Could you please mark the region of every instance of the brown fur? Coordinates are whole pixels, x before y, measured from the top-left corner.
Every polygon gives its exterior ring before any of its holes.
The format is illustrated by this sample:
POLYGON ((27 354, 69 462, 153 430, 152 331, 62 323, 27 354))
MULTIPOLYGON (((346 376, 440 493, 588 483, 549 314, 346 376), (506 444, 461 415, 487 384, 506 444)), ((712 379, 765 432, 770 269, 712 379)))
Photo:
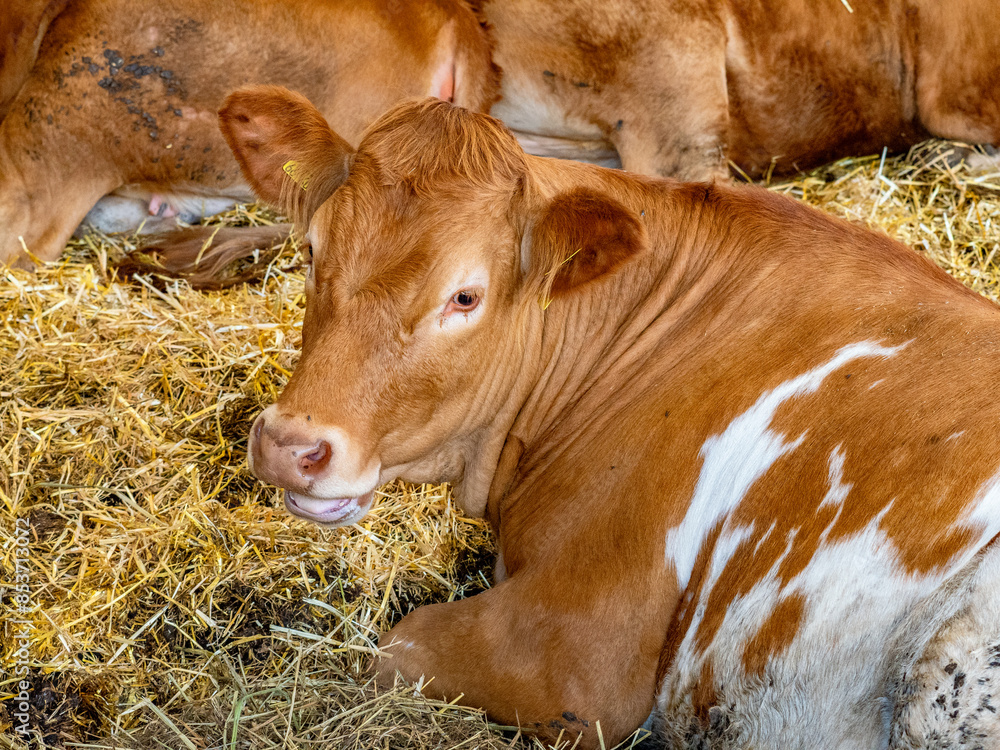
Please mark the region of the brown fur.
MULTIPOLYGON (((398 100, 423 93, 441 45, 455 47, 455 102, 474 109, 493 108, 532 153, 587 159, 619 158, 628 171, 698 180, 729 175, 728 161, 753 178, 805 169, 841 156, 902 149, 930 135, 1000 145, 1000 23, 994 0, 883 0, 859 2, 851 13, 841 0, 719 0, 642 4, 620 0, 420 0, 415 2, 302 0, 277 5, 257 0, 228 0, 220 6, 174 0, 152 6, 133 0, 75 0, 46 32, 62 1, 16 0, 11 13, 0 20, 0 53, 12 62, 0 64, 0 105, 11 97, 12 122, 0 127, 0 260, 25 264, 19 237, 42 259, 55 258, 69 234, 100 196, 129 184, 154 191, 249 197, 211 119, 225 93, 251 82, 292 86, 316 103, 346 141, 354 144, 365 125, 398 100), (169 69, 173 82, 109 71, 106 49, 169 69), (211 55, 235 39, 245 43, 221 65, 211 55), (116 76, 117 84, 139 85, 125 94, 99 87, 116 76), (163 59, 151 57, 154 44, 165 50, 163 59), (40 59, 29 76, 35 48, 40 59), (495 62, 503 69, 502 91, 495 62), (166 152, 167 144, 188 152, 166 152)), ((168 237, 157 242, 161 255, 171 252, 168 237)))
MULTIPOLYGON (((984 530, 964 518, 1000 467, 999 410, 989 386, 1000 366, 1000 311, 903 246, 763 190, 652 180, 584 165, 525 157, 497 122, 435 102, 397 106, 363 137, 347 179, 308 222, 314 249, 300 363, 281 398, 261 415, 249 444, 254 470, 267 477, 295 477, 274 445, 312 451, 326 440, 337 443, 324 469, 285 486, 316 503, 333 502, 324 482, 361 489, 392 479, 455 482, 455 495, 469 512, 488 516, 497 533, 502 563, 496 587, 470 599, 416 609, 381 639, 380 680, 426 678, 424 691, 486 708, 493 717, 551 739, 561 732, 581 733, 583 746, 613 745, 646 719, 662 684, 661 718, 694 738, 719 735, 763 747, 848 742, 877 747, 885 731, 878 693, 903 674, 900 662, 824 662, 826 643, 800 642, 813 609, 821 605, 838 642, 862 648, 876 640, 895 655, 894 596, 856 606, 817 588, 787 591, 797 573, 809 570, 826 544, 853 539, 876 523, 895 553, 886 586, 917 580, 948 606, 909 609, 905 632, 933 632, 961 601, 947 578, 974 569, 984 530), (775 413, 769 429, 802 445, 781 455, 704 535, 686 585, 664 538, 685 519, 704 463, 704 447, 767 394, 861 340, 904 347, 891 357, 864 357, 834 371, 815 390, 789 399, 775 413), (732 608, 753 600, 773 572, 781 598, 735 636, 721 627, 732 608), (474 279, 487 280, 479 319, 446 318, 441 308, 475 268, 474 279), (830 455, 838 445, 845 453, 842 482, 851 487, 838 515, 825 506, 830 455), (826 694, 816 664, 875 687, 849 699, 826 694), (541 305, 554 257, 582 284, 541 305), (727 557, 723 525, 747 529, 727 557), (562 255, 562 249, 592 240, 595 254, 562 255), (820 738, 812 718, 839 716, 820 738), (549 252, 534 252, 539 217, 549 252), (782 720, 753 726, 764 709, 782 720), (890 625, 862 626, 887 611, 890 625), (496 178, 486 186, 487 165, 499 165, 496 178), (408 172, 420 148, 419 173, 408 172)), ((843 559, 831 574, 850 582, 864 563, 843 559)), ((252 92, 245 92, 248 117, 254 121, 252 92)), ((268 165, 266 161, 243 160, 244 170, 268 165)), ((903 644, 919 654, 920 640, 903 644)))
POLYGON ((851 4, 852 13, 841 0, 701 0, 667 3, 488 0, 482 9, 494 36, 496 61, 504 71, 503 98, 493 112, 521 132, 571 141, 603 140, 615 148, 628 171, 696 179, 728 174, 727 159, 753 178, 802 170, 841 156, 901 149, 929 135, 995 144, 1000 140, 1000 18, 993 0, 962 0, 950 4, 931 0, 872 0, 851 4))
POLYGON ((11 102, 28 76, 49 25, 65 8, 71 0, 5 0, 4 10, 0 15, 0 122, 5 117, 11 102))
POLYGON ((489 57, 489 43, 476 18, 457 0, 402 3, 391 0, 290 0, 278 4, 264 0, 230 0, 208 4, 194 0, 167 0, 153 4, 136 0, 79 0, 70 4, 48 27, 31 73, 19 88, 0 127, 0 263, 26 263, 19 237, 43 261, 57 258, 70 235, 99 198, 124 186, 158 192, 249 199, 252 195, 218 129, 216 114, 227 92, 247 83, 277 83, 297 89, 317 103, 346 140, 355 140, 374 118, 400 99, 428 94, 435 72, 448 60, 462 76, 453 92, 456 101, 474 109, 488 108, 496 96, 496 74, 489 57))

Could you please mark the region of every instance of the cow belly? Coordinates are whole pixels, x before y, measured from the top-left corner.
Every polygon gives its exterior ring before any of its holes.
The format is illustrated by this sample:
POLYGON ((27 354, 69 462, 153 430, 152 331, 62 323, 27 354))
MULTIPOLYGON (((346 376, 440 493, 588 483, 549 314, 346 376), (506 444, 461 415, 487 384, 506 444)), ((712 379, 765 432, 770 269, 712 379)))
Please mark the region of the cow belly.
MULTIPOLYGON (((659 730, 673 747, 745 747, 785 749, 810 747, 863 748, 915 748, 935 745, 934 738, 969 736, 972 731, 990 738, 983 747, 1000 746, 1000 724, 994 699, 1000 676, 1000 550, 995 543, 991 559, 970 561, 950 578, 904 574, 877 520, 854 537, 821 547, 811 564, 783 587, 775 566, 771 575, 729 605, 709 649, 701 652, 696 634, 706 618, 705 607, 698 608, 657 699, 659 730), (793 626, 784 630, 774 613, 790 614, 789 601, 802 602, 793 626), (959 704, 941 712, 939 696, 959 704)), ((717 548, 726 549, 725 531, 717 548)))
POLYGON ((584 118, 571 116, 560 102, 559 98, 544 79, 540 82, 532 79, 518 70, 505 70, 500 99, 491 107, 490 115, 502 120, 512 130, 577 140, 599 140, 604 138, 604 134, 597 125, 584 118))

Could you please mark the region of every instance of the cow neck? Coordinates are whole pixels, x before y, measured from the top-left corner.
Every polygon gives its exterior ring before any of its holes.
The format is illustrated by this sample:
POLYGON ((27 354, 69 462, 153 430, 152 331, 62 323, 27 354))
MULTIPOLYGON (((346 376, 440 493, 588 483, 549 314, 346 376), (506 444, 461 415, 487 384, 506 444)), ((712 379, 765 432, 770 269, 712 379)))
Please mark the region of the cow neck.
POLYGON ((501 453, 506 453, 508 462, 511 455, 508 444, 512 427, 534 384, 541 345, 542 327, 534 320, 540 316, 529 309, 515 325, 526 333, 520 350, 494 353, 498 360, 506 362, 518 373, 506 398, 489 424, 472 440, 468 441, 469 449, 463 452, 463 465, 460 476, 452 481, 453 496, 466 513, 475 517, 483 517, 487 512, 488 501, 495 489, 498 467, 505 461, 501 453))
POLYGON ((657 371, 666 373, 673 364, 681 363, 686 353, 682 346, 675 353, 661 344, 699 312, 706 299, 725 297, 728 309, 740 309, 746 291, 727 287, 735 259, 713 220, 714 212, 705 200, 705 193, 716 188, 630 178, 623 180, 619 174, 588 168, 559 170, 580 177, 576 184, 562 180, 549 186, 554 193, 581 185, 593 187, 596 177, 610 176, 615 198, 644 218, 650 238, 650 250, 605 278, 552 301, 548 308, 531 317, 540 332, 537 349, 529 354, 525 374, 533 380, 507 438, 490 495, 489 517, 495 526, 514 482, 534 468, 555 461, 567 442, 588 431, 601 429, 601 424, 638 394, 628 384, 639 382, 655 357, 657 371))

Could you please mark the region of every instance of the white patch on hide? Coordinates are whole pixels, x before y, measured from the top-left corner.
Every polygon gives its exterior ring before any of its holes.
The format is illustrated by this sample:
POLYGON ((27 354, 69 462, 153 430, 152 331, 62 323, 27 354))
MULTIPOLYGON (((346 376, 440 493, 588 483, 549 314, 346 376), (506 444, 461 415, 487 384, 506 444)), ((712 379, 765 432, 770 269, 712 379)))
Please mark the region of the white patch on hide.
POLYGON ((830 458, 828 480, 829 488, 818 508, 832 506, 841 507, 846 499, 853 485, 843 483, 845 457, 843 445, 839 444, 831 454, 830 458))
POLYGON ((666 532, 665 565, 675 564, 681 590, 688 585, 699 550, 713 527, 732 512, 740 503, 752 485, 763 476, 776 461, 799 446, 805 438, 805 432, 790 442, 769 428, 775 413, 787 400, 815 392, 829 375, 854 360, 865 357, 891 357, 905 346, 886 347, 872 341, 864 341, 844 347, 827 363, 788 381, 763 394, 751 408, 734 419, 722 433, 706 440, 700 452, 703 463, 694 493, 682 523, 666 532))
MULTIPOLYGON (((900 561, 895 543, 880 526, 898 499, 891 499, 861 531, 830 541, 827 527, 809 564, 783 587, 776 574, 792 545, 749 592, 731 601, 706 653, 699 653, 695 640, 712 588, 706 584, 695 607, 695 618, 680 645, 675 662, 656 701, 667 725, 691 726, 691 696, 707 659, 712 661, 718 701, 733 717, 734 746, 778 749, 802 745, 802 727, 808 727, 810 747, 891 748, 958 747, 962 737, 986 747, 1000 747, 1000 723, 994 698, 1000 679, 1000 547, 991 548, 980 564, 976 555, 1000 530, 1000 477, 999 473, 983 484, 962 521, 973 527, 980 536, 945 565, 929 574, 909 574, 900 561), (762 675, 745 674, 743 651, 782 601, 793 594, 804 598, 805 608, 795 637, 778 658, 767 661, 762 675), (923 650, 923 654, 898 691, 895 686, 923 650), (927 636, 937 633, 924 651, 927 636)), ((838 518, 851 488, 843 482, 846 452, 840 445, 830 455, 825 504, 838 504, 838 518)), ((727 545, 717 553, 728 562, 732 554, 727 545)), ((719 540, 734 531, 726 520, 719 540)), ((709 570, 717 569, 714 551, 709 570)))
POLYGON ((253 197, 247 186, 233 186, 214 195, 202 195, 191 193, 156 193, 136 185, 128 185, 101 199, 87 214, 76 233, 80 237, 88 226, 108 234, 126 232, 138 232, 142 234, 167 231, 177 228, 180 222, 192 224, 232 208, 236 203, 251 201, 253 197), (151 204, 162 208, 157 215, 150 215, 151 204))
POLYGON ((993 546, 972 575, 962 606, 936 633, 913 668, 904 678, 898 697, 890 746, 895 750, 915 750, 933 747, 1000 748, 1000 547, 993 546))
MULTIPOLYGON (((746 595, 733 599, 706 655, 698 654, 695 644, 698 623, 692 623, 680 646, 674 668, 663 685, 658 704, 667 716, 683 714, 706 657, 711 659, 717 680, 724 686, 719 696, 720 704, 734 706, 738 714, 740 743, 759 748, 782 748, 799 746, 804 725, 815 747, 878 748, 885 740, 884 718, 878 700, 887 669, 894 622, 903 617, 914 602, 938 585, 944 574, 931 577, 909 576, 902 572, 894 545, 878 527, 890 504, 860 532, 834 542, 824 541, 808 566, 783 588, 777 574, 793 542, 770 570, 746 595), (745 647, 784 599, 797 593, 807 601, 797 635, 779 660, 768 662, 763 675, 745 675, 742 659, 745 647)), ((701 598, 706 602, 711 591, 706 589, 701 598)))

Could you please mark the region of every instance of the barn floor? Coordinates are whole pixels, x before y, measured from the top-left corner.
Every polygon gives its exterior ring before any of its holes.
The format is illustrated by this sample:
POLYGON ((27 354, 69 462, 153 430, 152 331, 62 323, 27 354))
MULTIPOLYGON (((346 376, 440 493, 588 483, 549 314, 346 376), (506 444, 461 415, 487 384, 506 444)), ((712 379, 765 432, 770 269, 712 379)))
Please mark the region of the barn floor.
MULTIPOLYGON (((94 236, 74 243, 61 261, 34 274, 6 271, 0 287, 0 582, 4 605, 0 612, 0 748, 26 747, 261 750, 269 748, 541 748, 541 743, 489 723, 480 712, 425 700, 410 687, 380 693, 369 681, 366 668, 378 634, 418 605, 470 595, 488 586, 492 565, 491 537, 485 525, 455 511, 445 487, 388 485, 373 512, 358 526, 328 532, 286 516, 278 491, 255 480, 245 468, 246 435, 257 412, 276 397, 294 366, 304 299, 296 249, 289 243, 262 283, 209 293, 193 291, 183 282, 117 281, 112 266, 130 240, 94 236), (19 742, 13 712, 20 613, 11 605, 15 518, 30 522, 28 665, 31 686, 31 742, 19 742)), ((995 300, 1000 290, 1000 174, 974 176, 947 164, 955 146, 937 141, 901 157, 846 160, 771 188, 881 230, 917 248, 965 283, 995 300)), ((251 209, 231 213, 227 222, 270 221, 269 214, 251 209)), ((640 733, 623 746, 644 747, 640 733)))

